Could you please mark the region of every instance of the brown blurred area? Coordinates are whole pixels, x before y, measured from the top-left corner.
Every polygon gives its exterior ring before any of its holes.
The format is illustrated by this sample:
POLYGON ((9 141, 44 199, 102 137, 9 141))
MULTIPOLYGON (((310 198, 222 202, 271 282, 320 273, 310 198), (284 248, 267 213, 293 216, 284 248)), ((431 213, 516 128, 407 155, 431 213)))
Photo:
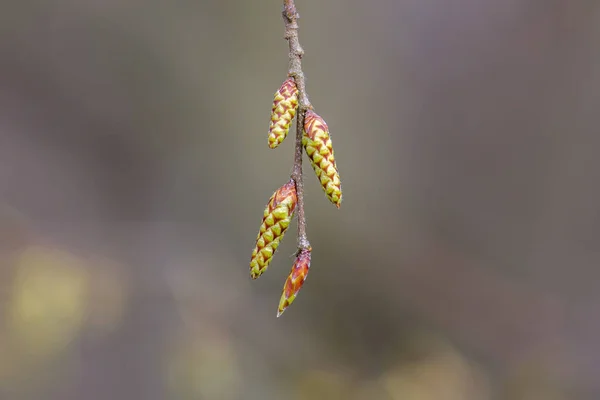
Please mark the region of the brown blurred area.
POLYGON ((330 126, 345 197, 340 211, 327 202, 310 168, 305 170, 308 234, 313 246, 312 269, 298 299, 280 319, 275 318, 281 288, 293 261, 294 233, 288 233, 267 274, 255 282, 249 279, 248 262, 264 206, 271 193, 290 177, 293 145, 289 138, 276 151, 267 148, 267 126, 273 94, 285 77, 288 60, 279 1, 248 1, 7 0, 0 7, 0 400, 201 399, 563 400, 600 398, 600 293, 600 174, 598 120, 600 105, 600 3, 591 1, 525 0, 466 1, 418 0, 329 1, 297 0, 308 90, 312 103, 330 126))

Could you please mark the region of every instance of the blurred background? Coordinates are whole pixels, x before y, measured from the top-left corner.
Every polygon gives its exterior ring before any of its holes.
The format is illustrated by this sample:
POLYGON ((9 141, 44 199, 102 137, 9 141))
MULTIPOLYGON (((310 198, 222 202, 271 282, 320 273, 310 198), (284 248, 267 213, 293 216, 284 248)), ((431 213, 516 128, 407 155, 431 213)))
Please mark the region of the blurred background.
POLYGON ((555 400, 600 398, 600 239, 600 137, 597 133, 600 85, 600 2, 578 0, 402 0, 297 0, 308 93, 313 104, 330 126, 345 197, 340 211, 327 202, 311 169, 305 169, 308 234, 313 247, 312 270, 297 300, 280 319, 275 318, 282 286, 293 262, 295 223, 265 276, 251 282, 248 265, 265 203, 291 172, 293 141, 288 138, 276 151, 267 148, 267 129, 273 94, 286 77, 287 51, 279 1, 7 0, 0 5, 0 400, 211 399, 555 400))

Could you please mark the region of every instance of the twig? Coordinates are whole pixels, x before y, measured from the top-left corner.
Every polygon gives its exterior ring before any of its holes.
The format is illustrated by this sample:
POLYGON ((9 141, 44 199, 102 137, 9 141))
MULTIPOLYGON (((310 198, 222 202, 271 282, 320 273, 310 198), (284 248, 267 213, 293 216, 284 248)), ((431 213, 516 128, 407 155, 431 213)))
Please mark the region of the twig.
POLYGON ((285 37, 288 41, 289 47, 289 62, 288 75, 294 78, 299 93, 298 94, 299 101, 296 124, 296 133, 294 159, 294 164, 291 177, 295 182, 297 194, 298 249, 299 252, 303 249, 310 249, 310 244, 307 238, 304 204, 303 175, 302 169, 303 151, 302 140, 304 121, 306 111, 312 108, 306 92, 304 75, 302 69, 301 60, 304 52, 299 42, 298 35, 298 27, 297 20, 299 16, 295 4, 295 0, 284 0, 284 6, 282 14, 285 26, 285 37))

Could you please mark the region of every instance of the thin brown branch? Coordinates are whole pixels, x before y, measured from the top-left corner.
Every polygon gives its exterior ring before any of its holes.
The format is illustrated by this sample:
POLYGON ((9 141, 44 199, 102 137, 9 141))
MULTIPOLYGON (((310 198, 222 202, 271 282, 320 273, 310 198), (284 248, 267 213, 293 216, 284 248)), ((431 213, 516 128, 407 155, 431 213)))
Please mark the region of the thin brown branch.
POLYGON ((296 124, 296 133, 294 159, 294 164, 291 177, 294 181, 296 186, 298 203, 297 204, 298 238, 298 251, 305 249, 310 249, 310 244, 307 238, 304 202, 303 174, 302 169, 303 151, 302 140, 304 120, 306 111, 312 108, 306 92, 304 75, 302 69, 301 60, 304 52, 299 42, 298 35, 298 25, 297 20, 299 16, 295 4, 294 0, 284 0, 284 8, 282 14, 285 26, 285 37, 288 41, 289 47, 289 62, 288 75, 294 78, 299 92, 299 103, 296 124))

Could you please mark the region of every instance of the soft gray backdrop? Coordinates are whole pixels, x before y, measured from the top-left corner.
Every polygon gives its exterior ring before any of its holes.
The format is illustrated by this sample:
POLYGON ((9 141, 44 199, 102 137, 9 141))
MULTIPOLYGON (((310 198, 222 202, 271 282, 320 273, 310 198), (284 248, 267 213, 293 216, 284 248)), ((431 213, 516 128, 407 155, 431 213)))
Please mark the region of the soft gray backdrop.
POLYGON ((293 260, 294 234, 290 232, 266 275, 252 283, 247 266, 264 205, 272 192, 289 178, 292 158, 292 140, 271 151, 265 142, 272 96, 285 77, 288 60, 279 1, 7 0, 0 5, 0 399, 382 399, 386 400, 591 399, 599 398, 600 173, 598 123, 600 104, 600 3, 581 0, 402 0, 297 0, 307 86, 312 103, 330 126, 344 190, 344 203, 339 211, 326 201, 310 169, 306 170, 308 234, 314 249, 311 273, 297 300, 279 320, 275 318, 281 288, 293 260))

